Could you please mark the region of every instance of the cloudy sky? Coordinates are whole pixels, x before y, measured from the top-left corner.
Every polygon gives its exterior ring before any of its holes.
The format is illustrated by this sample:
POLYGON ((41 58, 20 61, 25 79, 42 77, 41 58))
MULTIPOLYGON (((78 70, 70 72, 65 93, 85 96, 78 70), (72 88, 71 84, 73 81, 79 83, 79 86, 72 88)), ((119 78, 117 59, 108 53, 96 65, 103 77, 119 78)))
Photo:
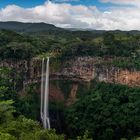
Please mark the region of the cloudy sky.
POLYGON ((140 0, 54 0, 50 1, 42 0, 0 0, 0 21, 11 21, 32 22, 41 22, 50 23, 60 27, 73 28, 90 28, 100 30, 114 30, 118 29, 123 30, 140 30, 140 0))

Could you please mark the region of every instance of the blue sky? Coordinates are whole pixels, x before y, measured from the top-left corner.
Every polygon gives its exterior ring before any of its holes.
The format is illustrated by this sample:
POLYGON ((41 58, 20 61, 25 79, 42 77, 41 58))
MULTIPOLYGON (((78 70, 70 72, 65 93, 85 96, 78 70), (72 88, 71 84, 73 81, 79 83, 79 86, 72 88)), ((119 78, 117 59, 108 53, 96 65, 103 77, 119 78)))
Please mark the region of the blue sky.
POLYGON ((46 1, 44 0, 0 0, 0 6, 1 8, 6 6, 9 5, 13 4, 24 7, 32 7, 37 5, 42 4, 46 1))
POLYGON ((51 2, 47 2, 47 0, 0 0, 0 21, 10 21, 31 22, 43 22, 53 24, 60 27, 69 28, 90 28, 100 30, 118 30, 116 29, 123 30, 140 30, 140 0, 54 0, 51 2))
MULTIPOLYGON (((42 5, 44 3, 45 3, 46 0, 0 0, 0 8, 3 8, 7 6, 7 5, 11 5, 13 4, 26 8, 35 7, 33 6, 42 5)), ((71 3, 73 5, 78 5, 80 4, 88 6, 95 5, 99 8, 101 9, 105 9, 113 5, 114 4, 108 3, 102 3, 98 1, 100 0, 71 0, 68 2, 66 3, 71 3)), ((52 0, 57 3, 63 3, 61 2, 65 0, 63 0, 52 0)))

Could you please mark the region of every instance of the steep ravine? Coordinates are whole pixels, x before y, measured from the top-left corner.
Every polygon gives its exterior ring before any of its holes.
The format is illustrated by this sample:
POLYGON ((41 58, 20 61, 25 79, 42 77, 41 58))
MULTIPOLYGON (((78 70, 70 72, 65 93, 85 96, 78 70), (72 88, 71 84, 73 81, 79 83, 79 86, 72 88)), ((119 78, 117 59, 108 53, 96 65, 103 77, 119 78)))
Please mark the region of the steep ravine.
MULTIPOLYGON (((107 62, 112 61, 112 58, 106 58, 108 59, 97 57, 77 57, 75 58, 66 60, 59 64, 59 66, 57 69, 52 67, 50 69, 50 96, 52 100, 56 100, 59 99, 59 101, 62 101, 66 103, 66 105, 70 105, 72 103, 76 100, 76 93, 78 89, 79 85, 79 83, 85 83, 83 82, 89 83, 94 80, 98 82, 102 82, 103 81, 107 83, 113 83, 126 85, 131 86, 136 86, 140 87, 140 71, 138 71, 134 69, 129 70, 116 67, 102 65, 102 62, 109 61, 107 62), (66 82, 63 82, 63 86, 61 87, 57 84, 53 84, 53 81, 71 81, 71 82, 69 86, 69 90, 65 91, 62 90, 63 87, 67 88, 66 86, 66 82), (67 99, 65 99, 66 93, 67 95, 67 99)), ((41 69, 41 59, 33 58, 35 59, 27 60, 19 60, 21 61, 9 60, 1 61, 0 63, 0 67, 4 66, 5 67, 10 67, 15 69, 17 74, 20 74, 22 81, 23 88, 27 85, 35 82, 36 83, 40 83, 41 69)), ((53 64, 53 62, 50 63, 53 64)))

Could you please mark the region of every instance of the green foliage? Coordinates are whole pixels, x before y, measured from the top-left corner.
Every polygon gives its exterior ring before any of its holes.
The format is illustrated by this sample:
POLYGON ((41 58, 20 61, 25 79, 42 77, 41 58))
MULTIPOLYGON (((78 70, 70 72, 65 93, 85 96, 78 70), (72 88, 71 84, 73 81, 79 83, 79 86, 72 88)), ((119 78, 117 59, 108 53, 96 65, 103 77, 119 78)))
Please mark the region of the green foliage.
POLYGON ((127 57, 121 58, 112 59, 112 61, 105 61, 99 64, 96 64, 96 66, 100 66, 103 67, 101 66, 113 67, 125 69, 131 70, 135 70, 139 71, 140 69, 140 57, 139 56, 135 58, 129 57, 125 58, 127 57))
POLYGON ((55 131, 56 130, 43 130, 38 122, 34 121, 30 119, 25 118, 25 117, 22 116, 18 118, 18 119, 11 121, 5 126, 1 128, 0 129, 0 138, 5 138, 4 140, 63 140, 64 138, 64 136, 62 135, 57 135, 55 131), (11 139, 10 138, 11 136, 11 139))
POLYGON ((41 128, 38 122, 36 122, 30 119, 27 119, 23 117, 19 117, 19 118, 13 121, 10 121, 6 127, 3 127, 3 129, 1 131, 5 133, 9 133, 9 134, 18 138, 19 138, 23 135, 30 133, 32 133, 41 129, 41 128))
POLYGON ((139 114, 140 108, 139 110, 140 102, 140 89, 138 88, 129 88, 126 86, 115 85, 102 83, 98 84, 89 90, 91 91, 84 95, 84 97, 79 98, 79 99, 75 104, 70 107, 66 113, 67 123, 69 129, 69 133, 74 135, 75 136, 82 133, 87 129, 91 137, 98 140, 111 139, 109 140, 119 139, 122 137, 128 138, 128 139, 132 138, 136 135, 139 135, 140 125, 140 118, 139 114))
POLYGON ((0 133, 0 140, 16 140, 16 138, 15 137, 10 135, 11 134, 5 133, 0 133))
MULTIPOLYGON (((64 136, 62 135, 56 135, 56 132, 53 130, 48 131, 44 130, 42 130, 37 132, 36 132, 34 137, 35 139, 36 140, 64 140, 64 136)), ((23 138, 23 140, 24 140, 24 139, 23 138)))
POLYGON ((83 136, 79 136, 78 135, 77 140, 92 140, 92 139, 88 137, 88 131, 85 131, 84 135, 83 136))
MULTIPOLYGON (((58 30, 55 28, 50 32, 39 32, 38 34, 37 30, 34 34, 30 33, 28 35, 23 33, 17 33, 12 31, 6 30, 0 30, 0 58, 2 59, 9 58, 24 59, 28 59, 46 53, 61 59, 62 60, 66 59, 67 57, 82 56, 100 56, 104 57, 107 56, 128 57, 133 58, 132 54, 136 54, 136 56, 140 56, 140 45, 139 41, 140 39, 140 35, 134 33, 114 31, 115 32, 95 32, 97 31, 92 32, 88 31, 82 32, 83 31, 72 32, 64 30, 58 30)), ((54 65, 52 64, 54 69, 58 69, 60 65, 60 60, 59 62, 56 58, 54 65)))
POLYGON ((12 107, 13 101, 9 100, 5 101, 0 101, 0 125, 6 125, 9 121, 13 119, 13 112, 15 112, 15 110, 13 106, 12 107))
POLYGON ((140 59, 138 56, 137 58, 133 59, 135 58, 128 58, 121 60, 122 59, 118 60, 115 60, 112 62, 111 63, 112 66, 123 68, 131 69, 135 69, 140 70, 140 59))
MULTIPOLYGON (((14 23, 18 27, 12 27, 12 30, 21 31, 17 33, 13 31, 5 30, 0 30, 0 59, 29 59, 36 56, 52 56, 51 70, 53 71, 61 69, 61 65, 64 60, 78 56, 88 56, 115 57, 119 58, 110 63, 105 64, 108 65, 130 69, 134 68, 140 71, 140 34, 133 32, 125 32, 115 31, 111 32, 97 31, 67 31, 50 25, 46 25, 42 23, 38 24, 26 24, 14 23)), ((66 110, 66 118, 64 118, 64 112, 65 107, 60 103, 51 102, 50 109, 51 119, 58 122, 56 128, 60 129, 62 123, 64 131, 68 133, 70 137, 77 138, 79 140, 90 140, 89 136, 97 140, 117 140, 122 138, 129 139, 134 139, 138 140, 140 129, 140 88, 131 88, 124 86, 100 83, 89 88, 85 88, 82 83, 78 90, 78 98, 77 102, 66 110), (84 132, 84 136, 77 137, 77 135, 82 135, 84 132), (68 123, 65 125, 65 121, 68 123)), ((39 96, 36 85, 32 85, 26 89, 25 93, 22 93, 20 97, 17 93, 19 85, 22 79, 19 78, 19 76, 13 68, 0 68, 0 140, 64 140, 64 135, 57 135, 54 130, 43 130, 38 122, 33 121, 39 119, 39 108, 40 104, 39 100, 39 96), (20 116, 18 115, 23 115, 26 117, 20 116)), ((65 94, 65 98, 67 99, 71 88, 71 84, 64 81, 60 83, 56 83, 62 90, 65 94)), ((5 26, 9 28, 9 24, 5 26)))
MULTIPOLYGON (((11 100, 15 101, 14 102, 13 104, 16 109, 17 109, 19 102, 19 96, 17 92, 16 88, 18 85, 19 78, 17 78, 18 76, 18 74, 15 74, 15 71, 13 69, 5 67, 1 67, 0 70, 0 101, 11 100)), ((15 113, 18 114, 18 112, 15 113)))
POLYGON ((103 35, 103 40, 105 45, 113 45, 115 40, 115 37, 113 33, 105 32, 103 35))
MULTIPOLYGON (((15 108, 13 105, 14 102, 11 100, 6 100, 8 101, 2 100, 0 100, 0 140, 62 140, 64 139, 63 135, 57 135, 54 130, 49 130, 51 131, 45 130, 43 130, 39 123, 39 122, 28 119, 23 116, 17 117, 19 118, 14 118, 15 108)), ((3 87, 0 88, 3 89, 3 87)), ((32 113, 31 114, 32 116, 32 113)))
POLYGON ((24 35, 19 34, 12 31, 6 30, 0 30, 0 42, 1 40, 0 47, 0 58, 3 59, 8 58, 25 59, 30 58, 36 55, 37 54, 38 54, 42 51, 43 53, 43 46, 45 45, 44 43, 39 41, 38 39, 34 37, 34 38, 24 35), (39 46, 41 47, 38 47, 39 46))
POLYGON ((18 90, 19 83, 21 82, 21 78, 17 72, 16 69, 12 68, 11 68, 7 66, 8 67, 0 67, 0 86, 4 86, 8 88, 8 89, 13 91, 14 93, 17 89, 18 90))
POLYGON ((19 114, 23 115, 28 118, 34 119, 34 120, 38 119, 39 115, 40 107, 40 97, 38 93, 37 94, 37 90, 38 86, 33 84, 29 86, 28 86, 23 94, 24 94, 26 95, 21 96, 19 100, 17 110, 19 114))
POLYGON ((133 139, 134 140, 140 140, 140 136, 139 138, 133 139))
POLYGON ((6 50, 3 54, 4 57, 13 58, 19 58, 23 59, 33 57, 34 52, 34 48, 31 43, 27 42, 11 42, 8 44, 7 45, 5 49, 6 50))

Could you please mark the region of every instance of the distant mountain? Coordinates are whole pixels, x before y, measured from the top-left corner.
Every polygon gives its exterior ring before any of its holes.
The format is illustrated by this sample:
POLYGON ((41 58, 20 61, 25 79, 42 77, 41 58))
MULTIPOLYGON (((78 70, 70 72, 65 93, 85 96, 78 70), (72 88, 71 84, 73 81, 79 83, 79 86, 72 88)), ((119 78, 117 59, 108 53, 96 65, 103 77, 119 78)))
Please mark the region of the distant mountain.
POLYGON ((57 27, 51 24, 41 23, 25 23, 13 21, 10 21, 6 22, 0 22, 0 29, 6 29, 15 31, 20 32, 38 32, 53 31, 59 31, 64 30, 64 29, 57 27))
MULTIPOLYGON (((97 30, 86 28, 88 29, 76 28, 61 28, 54 26, 56 25, 44 23, 43 22, 37 23, 26 23, 14 21, 8 21, 6 22, 0 22, 0 29, 3 29, 10 30, 18 32, 33 33, 47 34, 51 33, 59 35, 64 35, 64 36, 68 34, 69 36, 72 32, 72 34, 84 34, 82 33, 87 34, 102 34, 107 31, 103 30, 97 30)), ((124 34, 129 33, 135 35, 139 35, 140 33, 140 31, 135 30, 129 31, 114 30, 110 30, 112 31, 108 31, 114 33, 119 33, 124 34)))

